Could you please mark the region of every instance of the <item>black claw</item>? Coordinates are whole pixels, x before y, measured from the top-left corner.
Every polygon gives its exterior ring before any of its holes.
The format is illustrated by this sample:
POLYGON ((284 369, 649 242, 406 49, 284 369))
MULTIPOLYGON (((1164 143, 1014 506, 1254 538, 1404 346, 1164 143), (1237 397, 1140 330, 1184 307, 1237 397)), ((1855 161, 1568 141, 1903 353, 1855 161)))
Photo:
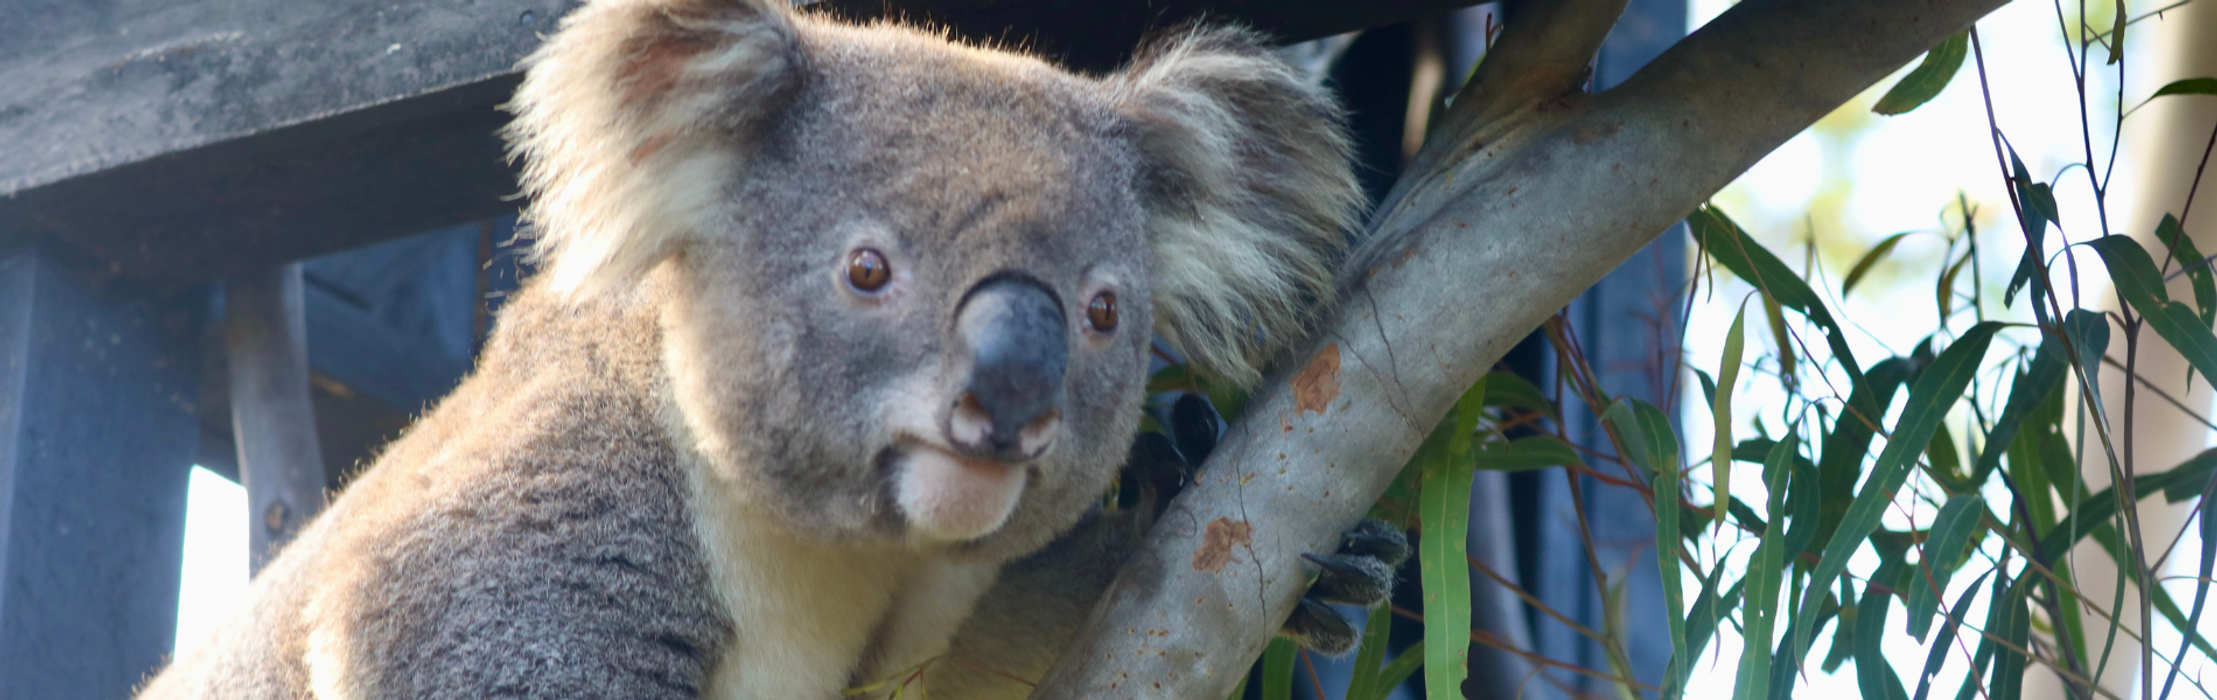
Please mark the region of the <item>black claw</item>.
POLYGON ((1353 650, 1358 641, 1358 634, 1351 624, 1336 610, 1312 598, 1303 597, 1281 631, 1305 647, 1332 656, 1339 656, 1353 650))
POLYGON ((1374 519, 1365 519, 1343 534, 1340 554, 1374 558, 1383 562, 1390 568, 1396 568, 1410 556, 1412 549, 1402 531, 1389 523, 1374 519))
POLYGON ((1321 556, 1304 553, 1303 557, 1318 564, 1323 569, 1308 595, 1326 602, 1351 604, 1367 607, 1389 600, 1396 578, 1394 568, 1378 558, 1355 555, 1341 555, 1321 556))

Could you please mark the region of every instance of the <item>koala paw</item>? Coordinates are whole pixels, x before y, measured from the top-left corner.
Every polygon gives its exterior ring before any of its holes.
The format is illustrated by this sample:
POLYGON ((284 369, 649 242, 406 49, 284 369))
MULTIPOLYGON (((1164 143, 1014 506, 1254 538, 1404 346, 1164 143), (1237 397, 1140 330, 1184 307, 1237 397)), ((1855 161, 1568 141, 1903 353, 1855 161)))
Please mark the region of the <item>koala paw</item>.
POLYGON ((1353 650, 1358 642, 1358 635, 1351 622, 1329 604, 1347 604, 1368 608, 1388 603, 1397 579, 1396 570, 1411 554, 1410 545, 1401 531, 1388 523, 1377 520, 1365 520, 1343 533, 1338 551, 1328 555, 1304 554, 1304 558, 1321 568, 1318 577, 1279 632, 1309 648, 1330 655, 1341 655, 1353 650))
MULTIPOLYGON (((1308 648, 1336 657, 1353 650, 1360 640, 1354 626, 1330 604, 1344 604, 1370 608, 1387 603, 1393 591, 1399 567, 1413 551, 1403 531, 1381 520, 1364 520, 1342 534, 1338 549, 1329 555, 1303 554, 1304 558, 1320 567, 1318 577, 1279 632, 1308 648)), ((1143 491, 1146 508, 1157 515, 1213 451, 1223 422, 1211 404, 1199 394, 1186 393, 1174 401, 1168 412, 1168 434, 1142 433, 1136 443, 1124 476, 1143 491)))

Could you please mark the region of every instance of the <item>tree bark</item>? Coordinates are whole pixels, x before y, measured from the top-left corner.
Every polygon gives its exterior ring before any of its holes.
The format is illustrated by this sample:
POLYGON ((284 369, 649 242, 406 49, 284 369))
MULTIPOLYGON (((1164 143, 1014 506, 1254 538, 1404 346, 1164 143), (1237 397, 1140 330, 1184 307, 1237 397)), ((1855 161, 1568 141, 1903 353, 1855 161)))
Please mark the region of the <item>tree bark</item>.
POLYGON ((1747 0, 1678 44, 1618 88, 1594 96, 1581 92, 1588 64, 1623 0, 1534 0, 1505 33, 1377 212, 1348 270, 1349 285, 1332 319, 1256 393, 1193 484, 1182 493, 1091 614, 1087 628, 1041 681, 1034 698, 1223 698, 1244 674, 1306 585, 1301 552, 1330 552, 1338 534, 1366 512, 1454 400, 1529 331, 1776 146, 1865 88, 2001 4, 2000 0, 1747 0))

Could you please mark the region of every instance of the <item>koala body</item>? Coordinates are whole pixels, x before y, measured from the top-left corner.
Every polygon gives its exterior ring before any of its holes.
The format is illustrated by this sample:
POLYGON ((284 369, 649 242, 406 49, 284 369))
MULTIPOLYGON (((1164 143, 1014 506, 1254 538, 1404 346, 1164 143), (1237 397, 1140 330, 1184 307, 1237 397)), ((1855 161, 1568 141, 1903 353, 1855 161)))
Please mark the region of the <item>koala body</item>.
POLYGON ((1137 428, 1153 331, 1217 375, 1246 381, 1329 294, 1329 267, 1358 199, 1332 103, 1238 30, 1186 31, 1160 41, 1115 75, 1077 76, 1022 55, 963 45, 902 25, 853 26, 785 8, 780 0, 595 0, 574 13, 528 62, 511 129, 544 271, 510 302, 474 374, 396 442, 254 580, 245 611, 149 683, 144 698, 829 698, 928 666, 932 693, 955 698, 1023 695, 1023 685, 979 678, 975 667, 1036 677, 1083 617, 1136 529, 1076 527, 1113 477, 1137 428))

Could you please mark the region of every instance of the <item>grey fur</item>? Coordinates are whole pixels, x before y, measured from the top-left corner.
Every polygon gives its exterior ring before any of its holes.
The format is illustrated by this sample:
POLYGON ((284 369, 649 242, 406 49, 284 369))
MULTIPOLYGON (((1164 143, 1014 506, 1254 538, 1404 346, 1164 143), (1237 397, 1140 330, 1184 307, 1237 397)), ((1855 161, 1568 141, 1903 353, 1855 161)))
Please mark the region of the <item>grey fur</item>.
POLYGON ((1007 570, 992 594, 964 582, 1066 534, 1108 484, 1136 428, 1152 327, 1223 376, 1246 378, 1304 326, 1324 292, 1356 197, 1333 104, 1238 30, 1196 30, 1168 37, 1125 72, 1098 78, 1070 74, 1025 56, 961 45, 899 25, 850 26, 785 9, 777 0, 596 0, 577 11, 529 62, 511 130, 547 272, 511 301, 476 373, 394 444, 253 583, 247 610, 147 686, 142 698, 697 698, 803 686, 824 699, 941 652, 981 593, 988 609, 952 647, 983 667, 1027 668, 1059 647, 1008 643, 1030 628, 1051 646, 1080 620, 1138 528, 1113 518, 1007 570), (1051 449, 1021 469, 1017 500, 989 532, 960 541, 930 541, 903 500, 927 423, 956 397, 963 360, 953 324, 967 289, 1011 273, 1039 283, 1061 302, 1071 330, 1064 402, 1051 449), (886 293, 866 294, 842 285, 841 261, 858 245, 883 251, 896 273, 886 293), (816 577, 863 591, 848 601, 791 602, 772 582, 816 577), (1116 293, 1124 314, 1118 331, 1097 334, 1082 325, 1087 302, 1102 289, 1116 293), (851 562, 888 578, 857 583, 795 561, 851 562), (817 643, 828 649, 792 665, 748 660, 817 643), (800 625, 765 629, 753 619, 806 604, 800 625))

